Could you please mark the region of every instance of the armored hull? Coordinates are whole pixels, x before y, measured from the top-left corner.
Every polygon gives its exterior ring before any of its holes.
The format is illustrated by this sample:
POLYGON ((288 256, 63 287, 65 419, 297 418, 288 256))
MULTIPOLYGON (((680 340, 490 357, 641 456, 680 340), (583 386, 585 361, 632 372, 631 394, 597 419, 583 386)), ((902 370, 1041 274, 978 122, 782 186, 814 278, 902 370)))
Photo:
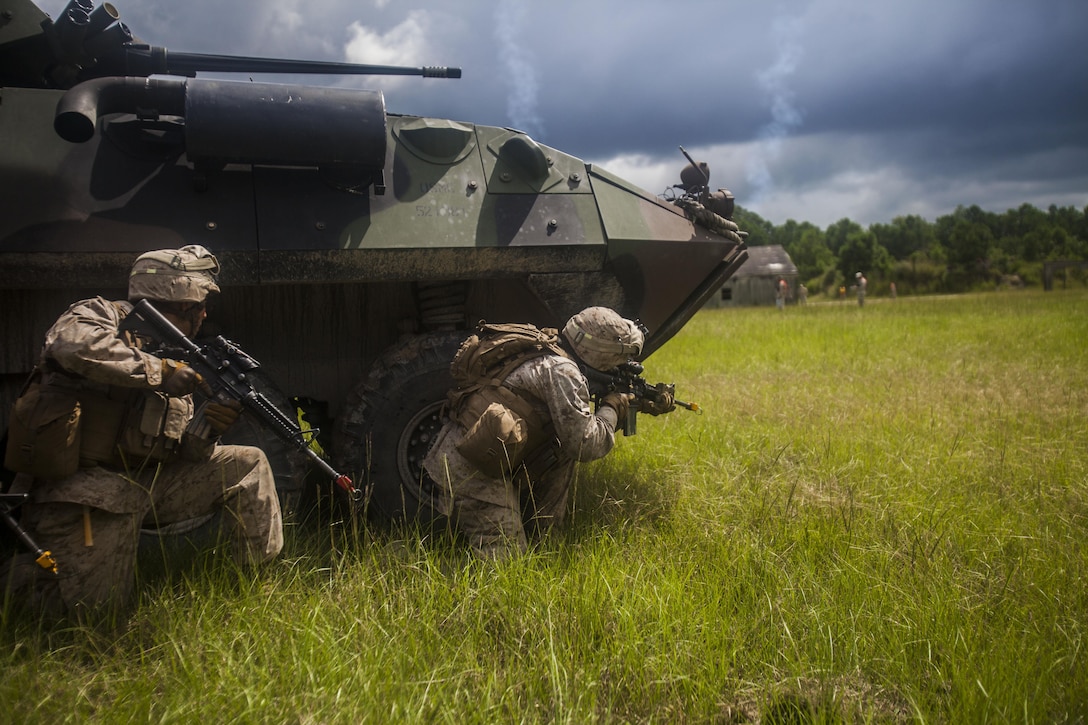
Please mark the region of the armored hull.
MULTIPOLYGON (((208 332, 226 334, 262 362, 264 385, 323 425, 327 452, 366 483, 376 510, 388 516, 427 515, 429 501, 418 463, 436 423, 448 378, 445 369, 458 343, 478 320, 521 321, 556 327, 586 305, 604 305, 643 322, 649 330, 644 358, 667 342, 745 259, 744 245, 725 220, 685 194, 686 203, 665 200, 515 130, 387 112, 381 92, 159 75, 116 75, 116 68, 97 57, 69 68, 55 55, 62 29, 27 0, 0 0, 7 22, 0 26, 0 67, 4 67, 0 126, 0 242, 0 412, 2 416, 35 364, 44 331, 68 304, 87 295, 124 296, 128 270, 138 252, 198 243, 214 251, 222 263, 222 294, 209 313, 208 332)), ((283 462, 278 471, 285 500, 297 499, 302 485, 298 470, 283 462)), ((242 432, 249 441, 265 445, 258 431, 242 432)))

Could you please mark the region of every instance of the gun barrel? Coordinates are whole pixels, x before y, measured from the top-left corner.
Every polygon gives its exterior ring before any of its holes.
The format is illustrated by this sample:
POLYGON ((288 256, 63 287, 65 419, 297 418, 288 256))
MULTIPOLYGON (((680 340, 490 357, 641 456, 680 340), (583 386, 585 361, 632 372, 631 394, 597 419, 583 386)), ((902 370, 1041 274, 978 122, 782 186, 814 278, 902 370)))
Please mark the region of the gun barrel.
POLYGON ((247 373, 260 367, 258 362, 231 342, 219 335, 206 349, 198 346, 183 333, 146 299, 138 302, 122 322, 121 329, 145 335, 178 350, 195 370, 203 376, 217 396, 231 398, 241 403, 242 409, 252 414, 261 426, 307 456, 336 484, 352 497, 353 502, 358 502, 363 494, 354 487, 350 477, 337 471, 310 447, 299 426, 246 380, 247 373))
POLYGON ((36 563, 44 569, 57 575, 57 562, 51 551, 45 550, 40 546, 36 542, 11 513, 13 500, 21 503, 28 498, 27 494, 3 494, 0 500, 0 517, 7 525, 25 547, 34 553, 36 563))
POLYGON ((342 489, 350 498, 353 503, 357 503, 362 500, 362 491, 355 487, 350 476, 338 472, 315 452, 307 447, 303 451, 334 484, 342 489))
POLYGON ((161 47, 136 44, 125 45, 124 53, 129 72, 135 75, 165 74, 169 75, 194 76, 199 72, 223 72, 265 74, 384 75, 413 75, 434 78, 461 78, 461 69, 454 67, 416 67, 358 64, 350 63, 191 53, 169 51, 161 47))
POLYGON ((110 2, 106 2, 90 11, 89 16, 89 22, 87 30, 87 37, 90 38, 104 31, 108 27, 119 20, 120 15, 114 6, 110 2))

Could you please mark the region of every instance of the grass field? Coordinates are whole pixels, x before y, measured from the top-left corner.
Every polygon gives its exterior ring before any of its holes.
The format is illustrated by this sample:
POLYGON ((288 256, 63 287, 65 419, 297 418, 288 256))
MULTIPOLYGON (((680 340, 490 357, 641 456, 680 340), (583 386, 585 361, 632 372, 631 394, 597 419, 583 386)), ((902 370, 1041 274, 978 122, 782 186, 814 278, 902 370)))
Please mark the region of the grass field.
POLYGON ((570 523, 563 535, 518 560, 496 565, 477 564, 447 538, 340 527, 290 530, 284 558, 253 578, 210 556, 178 575, 150 578, 126 628, 112 637, 83 629, 41 630, 25 619, 2 619, 0 710, 10 722, 396 723, 801 722, 1088 723, 1088 292, 1012 293, 812 305, 805 308, 704 311, 647 364, 647 378, 677 382, 679 397, 698 402, 706 411, 640 419, 638 436, 622 439, 608 459, 580 469, 570 523))

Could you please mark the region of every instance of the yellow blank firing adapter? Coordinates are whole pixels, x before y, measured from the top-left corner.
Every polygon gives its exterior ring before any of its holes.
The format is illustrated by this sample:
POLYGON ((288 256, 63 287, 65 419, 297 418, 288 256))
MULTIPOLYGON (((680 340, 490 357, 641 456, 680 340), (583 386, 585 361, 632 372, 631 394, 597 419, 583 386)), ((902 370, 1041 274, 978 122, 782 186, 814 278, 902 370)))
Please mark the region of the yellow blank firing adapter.
POLYGON ((57 563, 50 551, 42 551, 36 560, 36 563, 44 569, 54 574, 57 574, 57 563))

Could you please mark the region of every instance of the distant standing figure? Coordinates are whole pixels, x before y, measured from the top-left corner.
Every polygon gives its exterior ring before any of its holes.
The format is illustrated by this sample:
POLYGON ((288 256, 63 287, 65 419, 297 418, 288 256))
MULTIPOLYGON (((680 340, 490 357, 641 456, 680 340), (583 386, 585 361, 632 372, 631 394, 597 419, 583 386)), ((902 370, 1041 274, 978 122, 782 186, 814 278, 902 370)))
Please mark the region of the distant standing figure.
POLYGON ((846 293, 846 289, 845 285, 841 285, 839 289, 839 299, 841 300, 845 300, 846 293))
POLYGON ((808 292, 807 288, 804 284, 800 284, 798 288, 798 292, 799 304, 803 305, 807 305, 807 298, 808 292))
POLYGON ((784 278, 779 278, 775 286, 775 291, 776 307, 781 310, 784 310, 788 290, 788 286, 784 278))
POLYGON ((897 298, 897 290, 895 282, 890 282, 890 296, 893 300, 897 298))
POLYGON ((856 273, 856 279, 857 297, 859 306, 864 306, 867 284, 867 280, 860 271, 856 273))

